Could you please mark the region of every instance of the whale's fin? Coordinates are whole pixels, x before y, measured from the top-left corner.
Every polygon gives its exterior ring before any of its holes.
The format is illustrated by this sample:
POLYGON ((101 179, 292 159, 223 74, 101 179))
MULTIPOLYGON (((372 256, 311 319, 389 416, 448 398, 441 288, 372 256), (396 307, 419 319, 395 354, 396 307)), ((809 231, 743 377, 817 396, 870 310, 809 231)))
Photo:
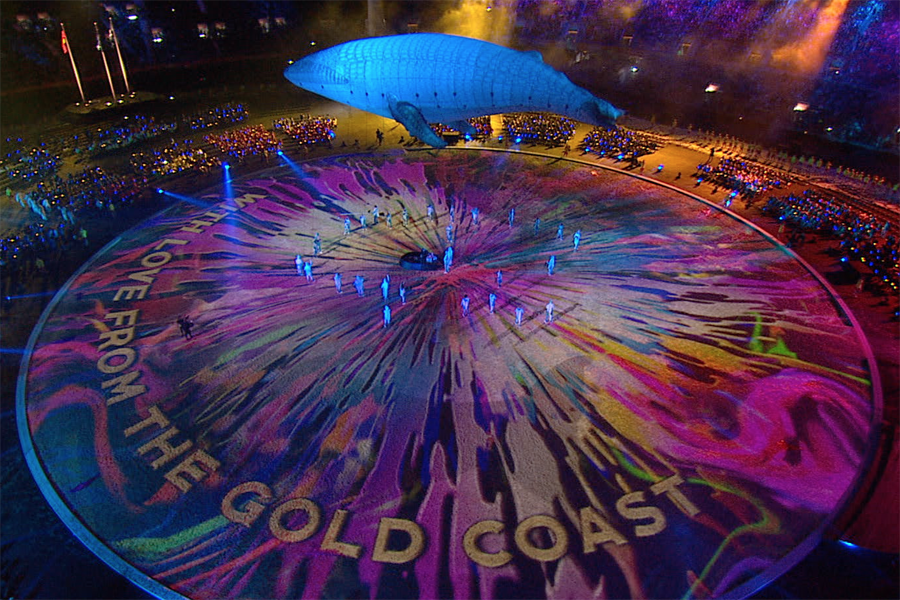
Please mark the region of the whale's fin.
POLYGON ((581 107, 581 113, 587 117, 587 122, 596 125, 610 127, 615 127, 615 123, 618 118, 624 115, 624 111, 616 108, 604 100, 597 98, 585 102, 581 107))
POLYGON ((459 120, 448 123, 449 126, 459 132, 465 136, 473 137, 478 133, 474 126, 467 121, 463 120, 459 120))
POLYGON ((408 102, 402 101, 398 101, 394 98, 389 98, 389 106, 392 117, 403 125, 412 136, 414 136, 423 142, 435 148, 443 148, 447 146, 446 142, 431 129, 421 112, 416 106, 408 102))
POLYGON ((528 57, 538 62, 543 63, 543 56, 539 51, 535 50, 530 50, 528 51, 524 51, 523 54, 528 57))

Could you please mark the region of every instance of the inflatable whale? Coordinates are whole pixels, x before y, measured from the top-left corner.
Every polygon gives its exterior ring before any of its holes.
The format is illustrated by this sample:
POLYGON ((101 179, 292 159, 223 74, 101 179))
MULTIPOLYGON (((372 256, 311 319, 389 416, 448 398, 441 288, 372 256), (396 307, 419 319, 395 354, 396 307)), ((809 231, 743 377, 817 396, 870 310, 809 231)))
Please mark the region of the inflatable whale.
POLYGON ((612 126, 623 112, 570 81, 564 74, 545 64, 537 51, 521 52, 480 40, 444 34, 418 33, 356 40, 317 52, 295 62, 284 71, 285 77, 296 86, 348 105, 400 122, 413 136, 434 147, 442 148, 447 144, 427 124, 437 122, 444 123, 466 134, 473 134, 473 129, 465 120, 476 116, 525 111, 554 112, 593 125, 612 126))

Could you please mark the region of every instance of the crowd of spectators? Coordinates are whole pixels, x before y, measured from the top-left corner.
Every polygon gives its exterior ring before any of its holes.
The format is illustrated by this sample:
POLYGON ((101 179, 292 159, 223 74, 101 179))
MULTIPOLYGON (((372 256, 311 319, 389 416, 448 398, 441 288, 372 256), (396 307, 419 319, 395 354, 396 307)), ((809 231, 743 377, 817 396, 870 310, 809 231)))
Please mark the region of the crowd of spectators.
POLYGON ((249 116, 247 111, 242 104, 235 104, 227 103, 207 110, 182 117, 181 121, 188 128, 195 131, 223 125, 227 125, 242 122, 249 116))
POLYGON ((130 203, 146 183, 144 178, 105 172, 102 168, 96 166, 83 169, 80 173, 70 173, 65 179, 55 174, 41 181, 32 189, 23 193, 15 191, 15 200, 24 208, 29 208, 45 221, 57 219, 74 224, 77 216, 88 216, 108 211, 113 213, 119 208, 130 203))
POLYGON ((640 156, 650 154, 656 151, 660 145, 655 136, 621 128, 611 129, 597 127, 588 133, 578 146, 584 153, 594 154, 601 158, 613 158, 617 160, 635 160, 640 156))
POLYGON ((138 143, 154 139, 165 134, 171 134, 178 129, 178 121, 159 123, 152 117, 137 115, 132 117, 125 117, 109 126, 105 127, 89 128, 72 136, 64 145, 65 150, 86 157, 93 157, 106 152, 113 152, 138 143))
POLYGON ((783 173, 779 170, 740 158, 722 158, 714 168, 710 162, 699 164, 695 176, 713 185, 730 190, 746 198, 751 198, 772 188, 780 188, 785 182, 783 173))
MULTIPOLYGON (((844 178, 846 184, 859 188, 865 187, 867 193, 894 203, 900 202, 900 184, 892 183, 882 176, 835 164, 831 161, 812 155, 793 154, 783 151, 770 150, 732 136, 689 129, 688 139, 698 146, 711 150, 710 160, 714 156, 739 157, 743 160, 751 160, 778 170, 815 177, 844 178)), ((712 168, 704 167, 700 172, 707 173, 712 168)))
POLYGON ((576 124, 572 119, 557 115, 542 113, 530 113, 512 113, 503 115, 503 124, 506 136, 513 142, 547 146, 552 148, 565 145, 574 135, 576 124))
POLYGON ((31 190, 14 193, 15 201, 38 216, 39 220, 26 224, 21 230, 7 232, 0 243, 0 266, 5 294, 21 292, 28 276, 38 273, 46 273, 48 264, 52 264, 60 257, 60 253, 75 244, 87 247, 89 223, 95 218, 114 215, 119 210, 131 204, 148 183, 142 178, 108 173, 99 167, 91 167, 63 178, 55 174, 41 181, 31 190))
MULTIPOLYGON (((20 138, 6 140, 4 165, 8 183, 5 192, 9 199, 35 215, 32 221, 15 230, 7 228, 0 243, 0 265, 5 304, 8 297, 23 293, 30 277, 37 273, 47 274, 47 266, 59 261, 62 251, 72 248, 72 243, 87 248, 89 235, 95 224, 133 202, 150 184, 179 173, 205 173, 221 164, 216 152, 238 158, 275 152, 282 146, 273 132, 259 126, 241 128, 205 136, 204 140, 214 147, 212 152, 189 139, 176 141, 174 135, 168 145, 131 155, 131 174, 117 174, 95 165, 60 178, 61 156, 50 153, 42 142, 32 148, 20 138)), ((175 131, 175 123, 159 126, 151 119, 135 117, 127 127, 121 122, 102 128, 93 127, 55 140, 63 155, 93 156, 101 146, 117 150, 136 141, 156 137, 163 131, 175 131)), ((225 105, 180 120, 193 129, 211 127, 246 119, 246 111, 240 106, 225 105)), ((332 132, 336 122, 329 117, 309 117, 305 123, 315 129, 329 125, 332 132)))
POLYGON ((282 143, 273 132, 268 130, 262 125, 257 125, 228 130, 220 134, 209 134, 204 137, 204 141, 216 147, 221 153, 241 160, 253 156, 262 156, 268 159, 269 155, 281 150, 282 143))
POLYGON ((771 197, 763 208, 764 212, 784 222, 791 230, 788 236, 790 245, 801 243, 807 233, 814 233, 836 238, 839 242, 839 250, 843 264, 856 260, 871 269, 870 285, 886 293, 896 293, 900 284, 900 241, 896 225, 885 219, 869 213, 854 205, 812 190, 806 190, 799 195, 793 194, 782 197, 771 197))
POLYGON ((491 115, 477 117, 467 120, 476 130, 476 139, 489 139, 493 134, 493 130, 491 122, 491 115))
POLYGON ((3 300, 4 305, 8 306, 10 294, 18 294, 26 291, 26 283, 36 274, 47 274, 48 266, 52 268, 59 254, 78 244, 85 245, 89 237, 83 226, 77 226, 67 222, 60 222, 54 225, 42 221, 29 224, 16 233, 10 233, 0 241, 0 275, 5 293, 3 300))
POLYGON ((57 172, 61 163, 61 157, 57 154, 48 150, 43 143, 38 147, 27 148, 21 138, 6 138, 7 150, 4 155, 2 166, 12 183, 25 186, 57 172))
POLYGON ((207 173, 212 169, 221 165, 221 161, 195 145, 191 139, 186 139, 180 142, 173 140, 170 144, 144 152, 132 154, 130 162, 134 173, 150 180, 156 180, 163 177, 188 172, 194 172, 207 173))
POLYGON ((273 128, 277 131, 281 131, 296 141, 302 146, 310 146, 322 144, 330 144, 336 135, 337 119, 327 115, 317 116, 303 115, 297 118, 287 117, 276 119, 273 123, 273 128))
MULTIPOLYGON (((491 139, 493 131, 490 115, 466 119, 467 123, 472 126, 475 132, 474 135, 470 135, 470 139, 483 140, 491 139)), ((441 123, 434 123, 430 125, 434 132, 440 136, 447 134, 460 133, 456 127, 441 123)))

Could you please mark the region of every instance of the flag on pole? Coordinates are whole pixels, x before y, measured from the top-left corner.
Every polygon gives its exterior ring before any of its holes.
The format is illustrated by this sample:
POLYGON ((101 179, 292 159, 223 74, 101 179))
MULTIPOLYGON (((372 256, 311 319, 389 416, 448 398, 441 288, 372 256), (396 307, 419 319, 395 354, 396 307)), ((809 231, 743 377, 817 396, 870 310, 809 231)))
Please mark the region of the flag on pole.
POLYGON ((98 29, 95 22, 96 43, 96 47, 97 51, 102 51, 103 48, 102 45, 101 37, 98 29))
POLYGON ((60 23, 61 33, 61 40, 62 50, 64 54, 68 55, 71 63, 76 82, 78 87, 82 102, 87 102, 82 87, 80 78, 74 58, 74 54, 71 52, 63 22, 60 23))

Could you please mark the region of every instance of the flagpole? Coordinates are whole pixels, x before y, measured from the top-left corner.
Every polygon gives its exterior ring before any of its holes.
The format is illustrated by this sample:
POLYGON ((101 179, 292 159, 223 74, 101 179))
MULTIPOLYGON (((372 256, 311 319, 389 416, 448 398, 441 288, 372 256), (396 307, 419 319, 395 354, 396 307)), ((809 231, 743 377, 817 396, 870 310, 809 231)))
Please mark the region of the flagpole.
POLYGON ((71 48, 69 46, 63 23, 60 22, 62 39, 62 45, 64 54, 68 54, 74 74, 78 89, 83 103, 87 103, 83 90, 80 78, 71 48))
POLYGON ((118 59, 122 73, 124 82, 126 89, 126 93, 130 94, 131 92, 123 58, 120 48, 117 35, 113 26, 112 18, 109 18, 109 24, 110 32, 114 42, 118 57, 118 59))
POLYGON ((95 31, 98 51, 100 51, 110 87, 113 101, 116 102, 116 94, 107 60, 100 36, 97 22, 94 22, 95 31))

